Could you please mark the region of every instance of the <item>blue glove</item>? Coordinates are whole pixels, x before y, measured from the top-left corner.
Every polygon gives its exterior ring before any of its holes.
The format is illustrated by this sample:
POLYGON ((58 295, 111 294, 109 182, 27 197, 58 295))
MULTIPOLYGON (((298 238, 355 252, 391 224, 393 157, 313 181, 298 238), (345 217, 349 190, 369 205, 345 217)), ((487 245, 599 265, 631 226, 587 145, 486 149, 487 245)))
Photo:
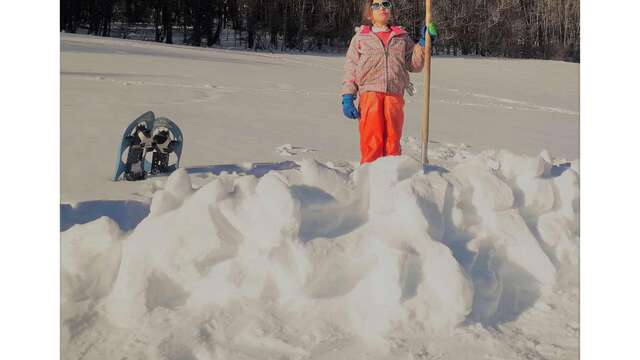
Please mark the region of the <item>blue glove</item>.
POLYGON ((432 22, 431 22, 428 27, 424 26, 423 26, 419 43, 422 47, 425 47, 426 37, 426 33, 428 32, 432 44, 437 40, 438 34, 438 30, 436 25, 432 22))
POLYGON ((346 94, 342 96, 343 114, 348 118, 352 119, 356 119, 360 117, 360 115, 357 109, 354 104, 354 100, 355 96, 352 94, 346 94))

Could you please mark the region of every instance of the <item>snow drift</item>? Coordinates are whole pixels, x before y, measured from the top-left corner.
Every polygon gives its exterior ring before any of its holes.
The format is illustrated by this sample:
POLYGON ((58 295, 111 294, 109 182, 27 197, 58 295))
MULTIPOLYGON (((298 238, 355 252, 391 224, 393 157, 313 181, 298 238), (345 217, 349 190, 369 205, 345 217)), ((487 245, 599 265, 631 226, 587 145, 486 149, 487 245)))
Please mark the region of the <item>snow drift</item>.
POLYGON ((149 214, 132 232, 124 233, 113 220, 105 217, 84 225, 77 225, 62 233, 62 346, 67 355, 84 350, 116 359, 117 352, 138 354, 142 358, 198 359, 311 358, 320 344, 335 338, 356 337, 385 351, 391 336, 446 333, 464 323, 494 324, 514 319, 552 288, 576 283, 579 240, 579 162, 556 164, 545 151, 536 158, 522 157, 503 151, 488 151, 439 171, 424 175, 411 157, 387 157, 351 171, 308 159, 300 161, 298 169, 269 172, 262 177, 224 173, 195 190, 187 171, 177 170, 153 196, 149 214), (103 334, 100 342, 94 341, 96 332, 103 334))

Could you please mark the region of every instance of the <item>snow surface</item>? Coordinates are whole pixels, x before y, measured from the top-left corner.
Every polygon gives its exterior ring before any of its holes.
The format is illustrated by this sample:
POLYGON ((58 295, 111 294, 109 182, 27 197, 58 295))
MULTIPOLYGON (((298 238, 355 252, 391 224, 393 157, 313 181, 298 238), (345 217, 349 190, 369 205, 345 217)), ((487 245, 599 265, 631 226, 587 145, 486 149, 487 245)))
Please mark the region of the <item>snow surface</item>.
MULTIPOLYGON (((359 161, 357 123, 342 116, 339 93, 345 56, 287 54, 199 48, 69 34, 61 34, 61 197, 64 204, 105 199, 143 199, 135 194, 144 191, 136 187, 111 182, 117 145, 124 129, 132 120, 148 110, 176 121, 182 129, 186 138, 182 166, 187 168, 214 165, 280 161, 311 157, 324 161, 359 161)), ((569 160, 579 157, 579 64, 550 61, 436 57, 433 61, 430 137, 432 150, 448 144, 468 144, 472 153, 490 149, 508 149, 514 152, 535 156, 543 149, 569 160)), ((418 93, 412 97, 406 95, 404 138, 418 137, 423 104, 422 74, 410 74, 418 93)))
POLYGON ((81 36, 62 35, 61 345, 63 359, 170 359, 174 360, 287 359, 573 359, 579 358, 579 183, 577 90, 576 65, 548 62, 463 59, 434 59, 434 103, 435 121, 430 155, 435 169, 424 175, 416 161, 419 145, 415 138, 421 106, 418 98, 409 98, 403 156, 383 158, 364 166, 358 166, 356 124, 341 118, 336 93, 342 58, 199 49, 81 36), (117 139, 127 122, 148 109, 177 121, 186 133, 184 167, 168 177, 152 178, 142 182, 109 182, 117 139), (540 89, 541 84, 560 86, 540 89))
POLYGON ((62 324, 64 358, 221 359, 381 359, 434 358, 432 353, 447 358, 577 358, 578 218, 579 194, 577 169, 547 162, 548 154, 524 159, 506 151, 487 151, 441 172, 422 174, 417 161, 408 156, 388 157, 355 169, 340 170, 311 159, 300 160, 298 168, 270 172, 262 176, 223 173, 195 188, 186 169, 177 170, 154 193, 148 216, 131 232, 123 232, 115 221, 106 216, 84 225, 77 225, 62 233, 62 324), (451 346, 463 340, 468 346, 451 346))

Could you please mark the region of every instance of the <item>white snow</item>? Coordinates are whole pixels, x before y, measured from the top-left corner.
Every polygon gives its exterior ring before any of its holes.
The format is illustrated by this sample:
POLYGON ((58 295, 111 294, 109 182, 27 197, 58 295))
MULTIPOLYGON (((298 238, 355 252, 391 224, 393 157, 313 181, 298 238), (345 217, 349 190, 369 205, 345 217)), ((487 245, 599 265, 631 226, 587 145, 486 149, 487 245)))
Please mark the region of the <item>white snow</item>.
MULTIPOLYGON (((423 175, 416 159, 419 153, 418 130, 422 95, 407 99, 403 156, 383 158, 360 167, 356 123, 342 118, 337 93, 343 57, 260 53, 192 48, 63 34, 61 41, 62 54, 61 333, 62 356, 66 359, 314 359, 577 359, 579 354, 579 190, 577 65, 556 62, 434 58, 431 160, 435 170, 423 175), (147 110, 172 118, 183 128, 186 140, 182 168, 171 175, 138 182, 110 182, 117 141, 127 123, 147 110)), ((420 88, 420 74, 412 80, 420 88)))
MULTIPOLYGON (((111 182, 117 145, 124 129, 132 120, 148 110, 174 120, 182 129, 186 138, 181 166, 188 168, 212 165, 283 161, 311 157, 327 162, 357 162, 359 158, 357 123, 342 116, 339 93, 345 55, 305 55, 199 48, 69 34, 61 34, 61 198, 64 203, 109 199, 140 199, 146 189, 111 182)), ((435 57, 432 66, 432 97, 429 150, 434 160, 490 149, 508 149, 516 153, 534 156, 546 149, 556 156, 572 160, 579 157, 579 65, 552 61, 435 57), (458 151, 463 142, 465 152, 458 151)), ((406 97, 403 147, 416 153, 423 105, 421 74, 410 74, 418 94, 406 97)))
MULTIPOLYGON (((153 196, 150 215, 129 233, 122 233, 115 222, 105 218, 62 232, 63 270, 62 316, 64 353, 70 359, 85 351, 97 356, 108 352, 117 358, 144 353, 144 358, 237 359, 285 358, 290 359, 324 358, 316 354, 329 342, 344 355, 373 350, 379 358, 404 358, 413 352, 409 344, 397 345, 397 340, 443 336, 473 339, 466 321, 496 326, 530 311, 551 312, 544 302, 576 287, 575 261, 578 251, 577 197, 579 176, 571 168, 551 177, 552 166, 543 157, 520 159, 534 167, 543 162, 544 174, 529 168, 514 169, 513 154, 504 151, 484 152, 451 168, 450 172, 422 174, 417 161, 407 156, 387 157, 349 172, 336 170, 309 158, 296 169, 270 172, 263 176, 223 174, 194 189, 186 170, 177 170, 153 196), (531 206, 514 194, 548 187, 551 206, 531 206), (519 187, 521 183, 540 183, 535 187, 519 187), (570 280, 559 286, 558 274, 570 280), (360 343, 357 351, 349 347, 360 343)), ((492 355, 502 350, 484 347, 482 351, 492 355)), ((469 354, 470 348, 448 354, 469 354)), ((561 350, 575 355, 576 348, 561 350)))
POLYGON ((297 146, 293 146, 290 144, 285 144, 276 148, 276 152, 280 155, 282 156, 289 157, 304 153, 315 151, 316 150, 306 148, 304 147, 297 146))

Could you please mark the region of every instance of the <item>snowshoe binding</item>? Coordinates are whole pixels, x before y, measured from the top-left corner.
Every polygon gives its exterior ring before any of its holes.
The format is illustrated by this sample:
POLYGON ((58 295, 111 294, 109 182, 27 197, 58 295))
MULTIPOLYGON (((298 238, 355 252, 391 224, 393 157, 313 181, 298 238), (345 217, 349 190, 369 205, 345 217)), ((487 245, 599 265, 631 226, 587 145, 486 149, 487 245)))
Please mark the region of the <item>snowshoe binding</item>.
POLYGON ((147 152, 153 150, 153 144, 151 134, 151 130, 147 128, 146 123, 141 123, 136 126, 135 132, 131 135, 127 136, 126 140, 129 144, 129 148, 126 163, 125 162, 124 176, 125 180, 132 181, 142 180, 146 178, 146 174, 144 168, 145 156, 147 152))

